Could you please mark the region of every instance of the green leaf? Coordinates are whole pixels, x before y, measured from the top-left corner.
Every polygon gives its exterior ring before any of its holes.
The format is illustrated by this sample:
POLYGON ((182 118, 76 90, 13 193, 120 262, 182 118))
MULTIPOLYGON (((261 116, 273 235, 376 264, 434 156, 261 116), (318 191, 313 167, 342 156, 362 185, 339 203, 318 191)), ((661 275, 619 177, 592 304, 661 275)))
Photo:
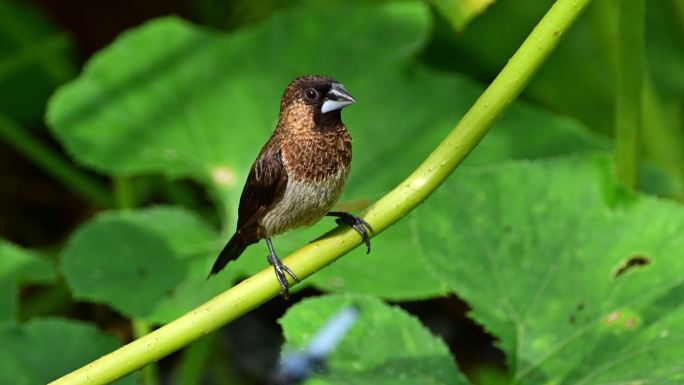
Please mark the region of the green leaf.
POLYGON ((684 261, 684 208, 677 204, 625 192, 613 181, 611 165, 603 158, 573 158, 554 161, 511 164, 477 170, 460 171, 441 188, 419 209, 414 221, 415 231, 425 251, 426 261, 437 275, 472 306, 472 316, 500 339, 500 344, 506 354, 514 383, 533 384, 598 384, 639 382, 664 383, 681 381, 681 345, 684 338, 684 307, 681 303, 684 261))
POLYGON ((269 18, 268 22, 227 35, 198 28, 176 18, 159 19, 127 33, 93 59, 79 78, 60 90, 51 101, 48 116, 57 136, 77 159, 97 169, 116 174, 131 174, 143 172, 160 172, 170 175, 188 175, 229 185, 244 180, 248 168, 275 125, 281 92, 293 77, 306 73, 331 73, 344 80, 358 73, 385 66, 415 53, 425 40, 429 24, 428 11, 418 3, 395 3, 374 7, 365 6, 316 10, 297 9, 269 18), (344 28, 333 28, 340 20, 344 20, 344 28), (358 36, 379 37, 367 40, 358 36), (377 44, 381 34, 383 44, 377 44))
MULTIPOLYGON (((605 111, 612 111, 613 94, 612 59, 615 19, 602 14, 605 8, 613 8, 614 2, 596 2, 588 9, 585 17, 580 18, 527 87, 524 93, 540 103, 579 118, 590 127, 604 133, 612 132, 613 116, 605 111)), ((499 0, 490 6, 485 13, 471 22, 458 38, 443 39, 446 46, 434 46, 435 65, 452 70, 457 70, 484 78, 495 76, 536 23, 553 4, 554 0, 499 0)))
MULTIPOLYGON (((415 300, 444 295, 448 292, 447 286, 433 275, 422 258, 416 255, 421 252, 413 242, 409 227, 403 222, 394 226, 391 230, 372 240, 372 251, 367 256, 365 246, 359 247, 333 264, 310 277, 294 288, 293 293, 311 284, 324 291, 361 293, 373 295, 392 300, 415 300), (406 285, 406 276, 411 276, 411 285, 406 285)), ((285 256, 324 234, 336 226, 333 218, 324 218, 317 224, 309 228, 293 230, 272 240, 276 251, 280 256, 285 256)), ((237 261, 229 264, 226 271, 251 275, 269 266, 266 260, 268 251, 263 241, 249 247, 237 261)))
MULTIPOLYGON (((350 80, 350 90, 361 90, 360 103, 349 108, 349 112, 344 117, 354 137, 354 159, 349 185, 345 190, 345 198, 349 200, 364 199, 368 202, 380 197, 399 183, 415 169, 447 134, 483 91, 484 87, 462 76, 452 75, 418 66, 408 69, 399 67, 392 71, 387 70, 373 76, 373 85, 369 86, 360 81, 350 80), (402 92, 396 92, 396 87, 377 87, 376 84, 399 84, 402 92), (421 97, 421 101, 416 101, 416 95, 421 97)), ((495 163, 511 159, 528 159, 607 149, 607 143, 573 120, 531 106, 525 103, 515 103, 506 113, 468 158, 466 165, 472 166, 495 163)))
POLYGON ((469 21, 485 11, 488 6, 496 0, 430 0, 429 2, 433 4, 437 11, 449 22, 451 26, 456 32, 460 32, 466 26, 469 21))
POLYGON ((7 278, 11 278, 22 282, 41 283, 52 282, 56 277, 53 267, 45 258, 32 251, 19 247, 4 240, 0 239, 0 277, 7 278))
POLYGON ((33 252, 19 247, 8 242, 0 239, 0 325, 4 322, 14 321, 17 309, 17 285, 21 283, 48 283, 54 281, 56 277, 53 266, 47 260, 33 252))
POLYGON ((216 243, 216 234, 196 216, 180 208, 158 207, 152 209, 102 213, 76 231, 63 252, 62 267, 67 283, 76 298, 97 302, 104 302, 125 314, 152 322, 164 323, 173 319, 228 288, 231 284, 219 279, 205 280, 209 269, 207 262, 216 243))
MULTIPOLYGON (((428 10, 420 3, 392 3, 369 6, 310 8, 296 8, 272 17, 256 26, 225 35, 201 29, 174 18, 160 19, 128 32, 89 62, 81 76, 57 92, 49 106, 48 119, 57 137, 77 160, 105 172, 126 175, 155 172, 173 176, 186 175, 227 191, 220 194, 234 205, 252 161, 276 124, 280 94, 291 78, 306 73, 328 73, 343 81, 360 102, 345 112, 345 119, 355 139, 354 169, 370 172, 366 165, 379 169, 375 162, 381 155, 397 158, 397 149, 421 156, 447 131, 481 91, 480 87, 458 76, 430 72, 410 64, 429 33, 431 22, 428 10), (345 28, 329 28, 340 20, 345 20, 345 28), (396 146, 421 141, 420 146, 396 146)), ((520 122, 521 129, 530 129, 546 138, 553 137, 561 144, 568 134, 574 141, 587 142, 582 128, 573 122, 571 131, 554 132, 558 127, 542 127, 547 119, 520 122)), ((544 147, 518 139, 518 143, 498 143, 505 152, 522 153, 531 146, 537 153, 544 147)), ((394 180, 416 164, 401 160, 402 169, 391 174, 394 180)), ((595 147, 596 138, 591 138, 589 148, 595 147)), ((509 133, 498 139, 503 142, 509 133)))
MULTIPOLYGON (((291 78, 304 72, 330 73, 342 80, 360 102, 344 111, 344 119, 354 138, 354 158, 349 182, 339 207, 351 211, 361 210, 402 181, 422 161, 482 92, 482 86, 461 76, 434 71, 412 63, 430 30, 429 10, 422 3, 387 3, 379 5, 312 9, 297 8, 275 16, 254 27, 224 35, 201 29, 176 19, 160 19, 125 34, 88 64, 82 75, 55 95, 48 116, 56 134, 79 161, 114 174, 158 172, 173 176, 186 174, 211 186, 228 189, 220 193, 231 213, 237 212, 236 203, 250 165, 276 123, 279 94, 291 78), (346 28, 330 29, 331 22, 344 19, 346 28), (363 56, 363 61, 343 59, 363 56)), ((373 241, 373 252, 366 256, 361 248, 308 281, 325 290, 362 292, 397 300, 425 298, 445 294, 445 285, 431 277, 404 221, 373 241), (417 277, 411 286, 404 285, 406 273, 417 277)), ((532 158, 603 149, 608 146, 576 122, 522 103, 515 104, 467 161, 471 165, 488 164, 508 159, 532 158)), ((313 229, 292 231, 273 240, 280 256, 284 256, 334 227, 332 219, 325 219, 313 229)), ((250 274, 267 267, 265 244, 252 245, 238 261, 228 266, 226 275, 250 274)), ((211 250, 215 256, 228 238, 228 233, 211 250)), ((235 221, 233 214, 225 228, 231 228, 235 221)))
MULTIPOLYGON (((92 325, 79 322, 59 319, 35 319, 23 325, 10 325, 0 326, 0 362, 0 383, 19 385, 34 385, 45 384, 60 377, 117 348, 121 345, 116 339, 99 331, 92 325)), ((120 385, 132 385, 136 383, 134 376, 131 375, 114 383, 120 385)))
MULTIPOLYGON (((614 113, 617 34, 617 1, 595 1, 587 10, 586 14, 580 18, 524 91, 523 96, 538 104, 578 119, 588 127, 607 136, 612 136, 614 129, 614 113)), ((646 23, 646 59, 649 70, 645 85, 642 143, 646 157, 668 172, 680 187, 676 192, 681 199, 684 176, 684 135, 681 130, 682 123, 679 108, 684 100, 684 71, 679 70, 684 62, 684 52, 681 48, 681 18, 677 19, 675 9, 681 1, 657 1, 649 4, 646 23)), ((499 0, 469 24, 455 40, 452 34, 437 37, 438 43, 432 43, 426 55, 433 66, 488 79, 494 77, 542 15, 550 8, 554 0, 499 0)))
POLYGON ((0 111, 4 112, 21 124, 26 123, 29 127, 41 121, 44 114, 44 107, 48 97, 55 87, 71 78, 76 73, 70 53, 71 41, 54 27, 48 20, 23 2, 0 0, 0 50, 3 54, 0 58, 0 89, 12 91, 0 93, 0 111))
MULTIPOLYGON (((400 183, 429 153, 483 90, 479 85, 458 76, 449 76, 420 68, 380 74, 374 78, 380 84, 402 84, 404 92, 390 95, 390 90, 368 87, 364 97, 369 107, 358 107, 368 109, 391 98, 391 108, 349 116, 348 125, 353 130, 355 151, 351 175, 340 205, 341 209, 353 211, 366 206, 400 183), (435 100, 429 103, 416 103, 414 95, 428 95, 435 100), (432 126, 429 130, 416 132, 415 127, 432 126), (412 111, 398 119, 399 111, 412 111)), ((420 256, 424 252, 412 240, 408 222, 404 220, 398 223, 380 236, 372 240, 372 253, 365 256, 365 247, 361 247, 310 278, 315 285, 323 290, 360 292, 395 300, 434 297, 445 293, 445 285, 434 278, 420 256), (411 276, 412 285, 405 285, 406 276, 411 276)), ((500 162, 507 159, 535 158, 605 148, 605 144, 572 120, 543 111, 522 103, 516 103, 465 162, 471 166, 500 162)), ((332 228, 333 219, 323 219, 320 224, 311 229, 292 231, 273 240, 277 250, 283 255, 295 250, 332 228)), ((249 258, 263 268, 266 250, 264 245, 251 246, 242 258, 249 258)))
POLYGON ((357 321, 333 352, 327 362, 329 371, 319 375, 307 383, 326 384, 464 384, 468 383, 458 369, 445 344, 423 327, 417 319, 396 307, 389 306, 371 297, 342 295, 330 295, 303 301, 292 307, 280 321, 283 327, 287 342, 284 350, 302 349, 310 342, 312 335, 320 329, 332 315, 341 309, 352 304, 360 308, 360 314, 357 321))
POLYGON ((646 24, 646 36, 647 42, 645 46, 648 62, 648 66, 656 84, 663 93, 680 101, 684 100, 684 73, 679 69, 684 68, 684 51, 681 49, 684 35, 684 7, 680 1, 672 0, 648 5, 646 24))

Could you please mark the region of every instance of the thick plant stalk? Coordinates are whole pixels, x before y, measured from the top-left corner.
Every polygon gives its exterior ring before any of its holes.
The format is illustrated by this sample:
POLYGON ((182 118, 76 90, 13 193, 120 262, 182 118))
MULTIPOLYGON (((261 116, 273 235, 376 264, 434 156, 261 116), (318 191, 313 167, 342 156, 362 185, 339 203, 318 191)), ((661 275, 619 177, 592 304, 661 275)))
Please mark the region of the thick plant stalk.
MULTIPOLYGON (((159 375, 155 364, 148 364, 141 370, 139 382, 140 385, 155 385, 160 384, 159 375)), ((147 334, 151 331, 151 326, 146 322, 135 318, 132 322, 133 335, 138 338, 147 334)))
MULTIPOLYGON (((377 234, 402 218, 436 190, 479 142, 493 123, 514 100, 557 44, 560 38, 587 5, 590 0, 557 0, 496 78, 447 137, 407 179, 369 208, 364 216, 372 225, 377 234)), ((200 337, 217 329, 277 295, 280 287, 270 268, 258 273, 211 300, 161 328, 53 382, 52 385, 103 384, 116 380, 187 345, 200 337)), ((284 262, 301 278, 307 277, 335 260, 361 243, 359 235, 353 230, 346 228, 338 228, 322 238, 303 247, 286 258, 284 262)))
POLYGON ((638 168, 639 136, 642 119, 644 66, 644 40, 645 0, 619 0, 618 27, 619 32, 617 88, 616 92, 615 161, 616 173, 620 181, 628 188, 635 189, 638 183, 638 168))

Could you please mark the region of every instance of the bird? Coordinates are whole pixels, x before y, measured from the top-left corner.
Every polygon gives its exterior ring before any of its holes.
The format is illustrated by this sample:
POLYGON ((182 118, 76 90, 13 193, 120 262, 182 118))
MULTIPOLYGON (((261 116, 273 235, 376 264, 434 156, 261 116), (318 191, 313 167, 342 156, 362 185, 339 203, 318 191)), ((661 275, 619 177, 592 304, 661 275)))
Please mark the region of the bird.
POLYGON ((300 281, 295 273, 281 261, 277 255, 272 242, 273 237, 295 228, 313 225, 325 216, 335 217, 338 224, 347 224, 360 234, 366 246, 366 252, 370 254, 370 235, 373 231, 371 225, 364 220, 347 212, 331 210, 341 194, 349 174, 352 157, 352 139, 341 118, 341 109, 357 102, 343 84, 331 77, 318 75, 309 75, 296 78, 287 86, 281 98, 279 117, 275 129, 252 165, 240 197, 236 230, 213 264, 209 277, 221 271, 229 262, 238 258, 247 247, 265 239, 269 254, 267 258, 281 287, 281 295, 287 299, 289 295, 289 285, 286 274, 296 281, 300 281))

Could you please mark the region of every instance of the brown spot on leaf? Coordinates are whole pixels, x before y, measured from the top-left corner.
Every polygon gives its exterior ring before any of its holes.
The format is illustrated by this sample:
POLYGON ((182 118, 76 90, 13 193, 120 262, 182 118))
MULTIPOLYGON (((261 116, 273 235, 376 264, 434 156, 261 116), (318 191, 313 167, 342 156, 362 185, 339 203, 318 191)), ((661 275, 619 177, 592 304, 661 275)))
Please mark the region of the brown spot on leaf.
POLYGON ((608 324, 612 324, 616 322, 621 316, 621 313, 618 311, 613 311, 605 317, 604 321, 608 324))
POLYGON ((635 328, 638 324, 638 319, 635 317, 630 317, 625 320, 625 326, 627 329, 631 329, 635 328))
POLYGON ((633 255, 628 259, 620 264, 612 274, 615 279, 629 270, 636 268, 645 266, 650 264, 651 260, 649 257, 642 255, 633 255))

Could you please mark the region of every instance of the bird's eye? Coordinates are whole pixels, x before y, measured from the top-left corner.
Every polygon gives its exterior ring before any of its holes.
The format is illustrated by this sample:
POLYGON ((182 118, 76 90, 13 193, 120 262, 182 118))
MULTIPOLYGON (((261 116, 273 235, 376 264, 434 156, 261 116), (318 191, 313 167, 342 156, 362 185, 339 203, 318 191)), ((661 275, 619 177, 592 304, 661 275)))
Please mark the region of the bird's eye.
POLYGON ((317 91, 313 88, 309 88, 305 90, 304 95, 307 100, 312 101, 316 100, 318 96, 318 91, 317 91))

